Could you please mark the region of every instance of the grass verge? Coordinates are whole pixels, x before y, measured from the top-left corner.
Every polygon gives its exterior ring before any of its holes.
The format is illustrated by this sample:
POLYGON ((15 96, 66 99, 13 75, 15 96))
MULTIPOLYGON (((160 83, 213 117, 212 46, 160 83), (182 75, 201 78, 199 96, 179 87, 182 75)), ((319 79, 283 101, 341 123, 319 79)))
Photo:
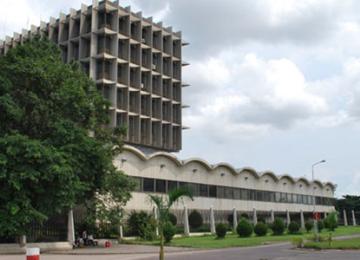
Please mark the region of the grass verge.
MULTIPOLYGON (((314 235, 311 233, 305 233, 293 235, 286 234, 279 236, 274 236, 270 234, 266 236, 262 237, 252 236, 248 238, 241 238, 234 234, 229 234, 223 239, 216 239, 216 237, 211 235, 196 237, 187 237, 177 238, 173 239, 169 246, 186 247, 194 248, 211 249, 219 248, 240 247, 244 247, 255 246, 274 243, 287 242, 291 242, 294 238, 298 238, 311 239, 314 235)), ((333 237, 340 236, 359 234, 360 236, 360 226, 358 227, 340 227, 335 230, 332 234, 333 237)), ((132 241, 127 241, 126 243, 136 244, 153 245, 159 245, 159 241, 147 241, 136 240, 132 241)), ((328 236, 330 232, 325 230, 321 232, 321 236, 328 236)))
POLYGON ((309 242, 305 243, 304 247, 307 248, 320 249, 318 250, 325 249, 339 249, 343 250, 348 249, 360 249, 360 238, 353 238, 355 239, 338 240, 332 241, 330 244, 328 241, 320 242, 309 242))

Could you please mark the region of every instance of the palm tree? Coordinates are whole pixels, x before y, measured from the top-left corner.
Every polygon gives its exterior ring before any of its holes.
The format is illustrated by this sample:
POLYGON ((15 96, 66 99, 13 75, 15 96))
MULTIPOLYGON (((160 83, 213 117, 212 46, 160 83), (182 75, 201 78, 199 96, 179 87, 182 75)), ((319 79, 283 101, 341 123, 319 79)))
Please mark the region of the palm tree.
POLYGON ((166 222, 169 221, 169 216, 171 207, 183 197, 187 197, 193 200, 192 194, 190 190, 184 187, 180 187, 182 188, 174 189, 168 192, 167 196, 149 195, 149 196, 151 200, 155 205, 158 211, 158 215, 157 224, 159 232, 160 240, 160 245, 159 260, 164 260, 164 237, 163 228, 166 222))

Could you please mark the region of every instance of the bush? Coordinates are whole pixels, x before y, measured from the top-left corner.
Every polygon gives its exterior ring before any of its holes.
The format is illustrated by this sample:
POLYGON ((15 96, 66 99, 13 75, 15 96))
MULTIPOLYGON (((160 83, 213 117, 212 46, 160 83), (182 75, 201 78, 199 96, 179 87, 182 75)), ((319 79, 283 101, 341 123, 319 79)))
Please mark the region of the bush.
POLYGON ((255 225, 254 230, 254 231, 257 236, 265 236, 267 233, 268 228, 266 224, 262 222, 259 222, 255 225))
POLYGON ((169 221, 165 223, 163 227, 163 234, 165 239, 165 243, 170 243, 173 238, 176 232, 176 227, 169 221))
POLYGON ((156 227, 156 220, 152 217, 151 216, 148 222, 141 225, 140 227, 139 234, 140 238, 141 238, 148 241, 152 241, 156 239, 156 231, 155 233, 156 227))
POLYGON ((249 219, 249 217, 247 213, 243 213, 239 216, 244 219, 249 219))
POLYGON ((236 231, 240 237, 250 237, 252 235, 253 231, 253 227, 247 219, 242 218, 238 224, 237 227, 236 231))
POLYGON ((334 231, 338 226, 338 222, 337 213, 335 212, 331 212, 333 213, 328 214, 324 221, 324 224, 325 228, 329 229, 330 231, 334 231))
POLYGON ((129 235, 134 236, 138 236, 146 240, 151 240, 155 239, 156 235, 155 233, 156 227, 156 222, 151 215, 150 215, 143 211, 138 212, 132 211, 127 221, 127 223, 129 235))
POLYGON ((271 226, 271 228, 273 232, 274 235, 282 235, 284 233, 285 229, 285 225, 283 220, 279 218, 276 218, 271 226))
POLYGON ((195 210, 191 212, 188 218, 189 218, 189 224, 191 228, 195 229, 201 227, 203 224, 203 219, 201 215, 198 211, 195 210))
POLYGON ((263 217, 259 217, 258 220, 258 222, 261 222, 266 224, 266 219, 263 217))
POLYGON ((288 227, 288 231, 290 234, 294 234, 299 233, 300 227, 300 226, 297 222, 293 221, 291 221, 288 227))
POLYGON ((216 225, 216 232, 217 238, 225 238, 228 227, 226 224, 220 223, 216 225))
POLYGON ((313 229, 313 222, 310 220, 308 220, 305 224, 305 228, 308 233, 313 229))
POLYGON ((172 224, 172 225, 176 226, 177 224, 177 218, 174 214, 170 213, 169 214, 169 220, 172 224))
POLYGON ((319 233, 321 233, 322 229, 323 231, 324 226, 324 222, 321 220, 320 219, 317 223, 317 225, 319 233))
POLYGON ((303 248, 304 246, 304 239, 301 237, 297 237, 292 239, 292 244, 297 248, 303 248))

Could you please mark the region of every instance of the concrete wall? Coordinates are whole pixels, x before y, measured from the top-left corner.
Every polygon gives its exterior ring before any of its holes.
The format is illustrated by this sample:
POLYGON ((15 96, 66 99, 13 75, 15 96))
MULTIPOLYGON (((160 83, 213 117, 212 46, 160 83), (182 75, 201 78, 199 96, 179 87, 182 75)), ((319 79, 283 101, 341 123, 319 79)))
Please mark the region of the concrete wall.
MULTIPOLYGON (((126 146, 123 153, 114 161, 115 166, 122 170, 130 176, 181 181, 203 184, 216 185, 231 187, 298 194, 311 195, 329 198, 333 198, 335 187, 332 183, 323 183, 319 181, 312 182, 303 178, 297 179, 287 175, 278 176, 271 172, 258 173, 254 170, 250 168, 245 168, 237 170, 229 164, 223 163, 215 165, 210 165, 206 161, 199 159, 192 159, 183 161, 179 160, 172 154, 160 152, 147 156, 140 151, 130 146, 126 146)), ((185 205, 190 208, 206 210, 212 206, 217 210, 230 210, 235 208, 240 211, 251 211, 255 208, 258 210, 270 211, 271 210, 284 212, 288 210, 291 212, 298 212, 302 210, 305 212, 313 212, 313 205, 309 205, 292 203, 287 203, 239 200, 200 197, 196 197, 194 201, 185 200, 183 204, 176 206, 179 210, 185 205)), ((146 194, 141 192, 133 192, 133 198, 127 203, 126 210, 150 210, 152 207, 146 194)), ((316 205, 316 211, 325 212, 334 211, 334 206, 316 205)))

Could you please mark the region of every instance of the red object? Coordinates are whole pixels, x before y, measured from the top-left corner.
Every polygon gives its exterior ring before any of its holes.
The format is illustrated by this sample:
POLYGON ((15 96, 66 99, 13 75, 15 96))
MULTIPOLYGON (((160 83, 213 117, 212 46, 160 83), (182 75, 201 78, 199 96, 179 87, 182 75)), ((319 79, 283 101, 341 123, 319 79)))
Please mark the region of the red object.
POLYGON ((38 248, 27 248, 26 251, 26 260, 40 260, 40 249, 38 248))
POLYGON ((36 256, 27 256, 27 258, 25 259, 30 260, 40 260, 40 256, 38 255, 36 256))
POLYGON ((112 246, 110 241, 106 241, 105 244, 105 248, 110 248, 112 246))
POLYGON ((318 212, 314 212, 313 215, 313 219, 316 220, 320 220, 321 218, 321 214, 318 212))

